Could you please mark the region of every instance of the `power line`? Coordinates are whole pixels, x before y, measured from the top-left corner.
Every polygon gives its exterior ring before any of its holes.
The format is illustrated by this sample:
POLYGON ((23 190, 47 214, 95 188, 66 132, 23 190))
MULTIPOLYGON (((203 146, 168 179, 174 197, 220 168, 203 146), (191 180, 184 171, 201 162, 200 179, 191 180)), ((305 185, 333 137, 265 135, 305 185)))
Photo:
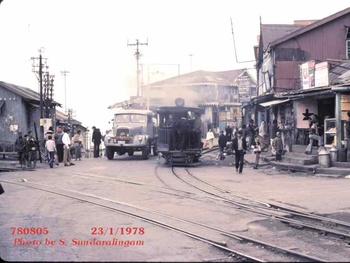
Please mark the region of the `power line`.
POLYGON ((231 22, 231 28, 233 39, 234 49, 236 61, 238 63, 245 63, 252 62, 256 62, 255 60, 243 61, 238 61, 236 49, 235 40, 233 28, 232 18, 230 18, 231 22))

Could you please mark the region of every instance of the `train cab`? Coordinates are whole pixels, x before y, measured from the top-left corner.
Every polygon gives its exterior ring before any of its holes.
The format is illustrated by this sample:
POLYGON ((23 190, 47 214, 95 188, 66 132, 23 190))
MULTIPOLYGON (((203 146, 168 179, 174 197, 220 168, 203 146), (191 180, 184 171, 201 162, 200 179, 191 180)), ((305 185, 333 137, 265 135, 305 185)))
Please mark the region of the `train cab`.
POLYGON ((166 164, 175 165, 188 165, 198 163, 199 159, 202 154, 203 143, 202 140, 202 122, 201 117, 204 113, 204 110, 199 108, 179 106, 175 106, 173 107, 160 107, 157 109, 158 127, 158 139, 157 150, 165 160, 166 164))

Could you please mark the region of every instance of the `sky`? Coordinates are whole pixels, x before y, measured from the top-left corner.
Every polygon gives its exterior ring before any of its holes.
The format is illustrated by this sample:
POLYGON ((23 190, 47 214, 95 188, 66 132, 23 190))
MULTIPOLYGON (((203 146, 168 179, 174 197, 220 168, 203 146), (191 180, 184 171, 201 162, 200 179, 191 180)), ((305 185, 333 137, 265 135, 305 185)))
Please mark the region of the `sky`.
POLYGON ((89 128, 95 126, 103 131, 111 129, 109 122, 113 117, 113 111, 108 109, 109 105, 126 100, 137 94, 137 82, 136 41, 144 45, 139 45, 140 83, 146 84, 199 70, 218 71, 255 68, 253 48, 257 43, 260 27, 260 19, 263 24, 291 24, 296 20, 322 19, 349 7, 350 0, 325 1, 307 0, 248 0, 242 1, 230 0, 114 0, 4 0, 0 5, 0 80, 32 89, 39 92, 38 74, 33 71, 33 58, 38 58, 41 50, 41 54, 48 67, 50 75, 54 75, 54 99, 63 106, 57 109, 63 112, 67 109, 73 109, 73 117, 89 128), (62 71, 68 71, 65 78, 62 71))

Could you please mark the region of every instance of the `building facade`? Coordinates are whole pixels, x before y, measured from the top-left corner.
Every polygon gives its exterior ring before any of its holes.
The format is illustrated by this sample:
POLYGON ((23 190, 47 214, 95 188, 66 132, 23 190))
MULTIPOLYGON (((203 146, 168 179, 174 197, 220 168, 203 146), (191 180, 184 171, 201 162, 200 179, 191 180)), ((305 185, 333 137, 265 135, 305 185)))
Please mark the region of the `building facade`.
MULTIPOLYGON (((258 125, 262 119, 267 122, 269 132, 271 128, 271 123, 275 119, 293 123, 294 143, 305 144, 306 140, 300 138, 307 137, 307 130, 311 116, 318 118, 322 127, 326 118, 338 118, 340 122, 343 118, 341 106, 346 107, 340 101, 346 101, 345 96, 348 92, 345 86, 336 87, 335 76, 343 65, 339 65, 350 58, 350 7, 321 20, 313 21, 305 21, 291 25, 261 25, 259 44, 256 48, 256 60, 258 96, 246 105, 243 110, 255 119, 258 125), (281 30, 271 30, 277 27, 281 30), (316 68, 318 76, 316 77, 316 68)), ((345 66, 344 71, 350 70, 345 66)))

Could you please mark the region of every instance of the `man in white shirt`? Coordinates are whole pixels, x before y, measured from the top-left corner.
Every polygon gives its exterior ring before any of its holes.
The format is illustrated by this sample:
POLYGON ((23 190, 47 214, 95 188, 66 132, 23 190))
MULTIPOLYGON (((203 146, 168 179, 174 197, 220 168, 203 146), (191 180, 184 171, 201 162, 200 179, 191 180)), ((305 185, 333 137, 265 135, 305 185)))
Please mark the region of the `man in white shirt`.
POLYGON ((68 128, 64 128, 64 133, 62 137, 62 141, 64 145, 64 149, 63 160, 64 166, 75 165, 75 164, 71 162, 71 158, 70 149, 71 141, 68 133, 69 131, 69 129, 68 128))

